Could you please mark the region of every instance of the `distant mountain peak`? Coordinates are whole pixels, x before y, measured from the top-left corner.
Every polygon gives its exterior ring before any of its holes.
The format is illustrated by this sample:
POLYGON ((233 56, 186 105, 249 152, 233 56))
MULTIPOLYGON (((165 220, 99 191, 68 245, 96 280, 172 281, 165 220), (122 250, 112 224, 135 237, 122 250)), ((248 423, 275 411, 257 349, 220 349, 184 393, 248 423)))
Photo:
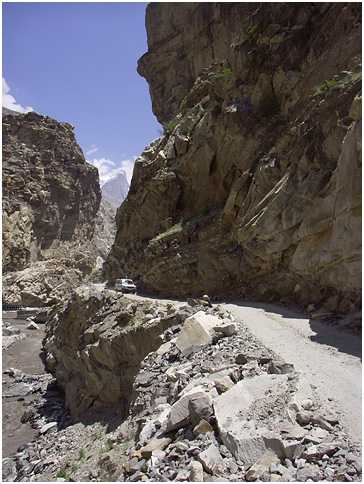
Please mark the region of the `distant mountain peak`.
POLYGON ((118 173, 110 179, 105 182, 101 185, 101 189, 103 197, 112 205, 115 207, 119 207, 126 197, 128 193, 129 188, 129 184, 127 180, 126 172, 121 169, 118 173))

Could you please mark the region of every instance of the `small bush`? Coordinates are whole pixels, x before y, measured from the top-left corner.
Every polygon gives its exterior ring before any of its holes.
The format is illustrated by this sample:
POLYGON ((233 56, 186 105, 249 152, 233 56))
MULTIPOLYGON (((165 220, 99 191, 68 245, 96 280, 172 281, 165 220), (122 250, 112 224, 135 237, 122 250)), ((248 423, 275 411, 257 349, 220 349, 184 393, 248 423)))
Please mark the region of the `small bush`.
POLYGON ((361 80, 361 72, 344 71, 330 79, 324 81, 316 88, 314 92, 314 96, 327 95, 333 91, 339 89, 344 89, 349 85, 361 80))
POLYGON ((58 471, 56 475, 56 478, 61 478, 67 480, 65 481, 70 481, 71 477, 70 476, 67 472, 65 468, 63 468, 58 471))
POLYGON ((82 447, 79 451, 79 460, 84 460, 86 458, 86 454, 84 449, 82 447))
POLYGON ((174 120, 176 119, 172 120, 171 120, 163 125, 164 130, 164 134, 170 134, 174 129, 177 125, 178 124, 178 120, 174 120))
POLYGON ((258 29, 258 25, 254 24, 248 26, 246 33, 247 32, 248 37, 252 37, 256 34, 258 29))
POLYGON ((233 71, 228 67, 224 67, 218 72, 213 74, 213 79, 218 80, 230 81, 231 80, 233 75, 233 71))

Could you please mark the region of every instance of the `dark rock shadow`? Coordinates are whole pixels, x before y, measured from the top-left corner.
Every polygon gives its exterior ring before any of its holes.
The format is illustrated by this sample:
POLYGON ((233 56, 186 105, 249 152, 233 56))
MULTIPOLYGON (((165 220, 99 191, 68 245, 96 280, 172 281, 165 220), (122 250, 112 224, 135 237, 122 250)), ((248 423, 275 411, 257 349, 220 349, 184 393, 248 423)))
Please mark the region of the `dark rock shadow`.
POLYGON ((275 313, 282 316, 283 318, 302 319, 309 319, 309 315, 307 314, 298 307, 291 306, 289 308, 285 306, 277 304, 267 303, 261 303, 253 301, 248 301, 236 300, 232 299, 227 301, 216 301, 216 304, 225 304, 223 303, 232 304, 242 307, 249 307, 257 309, 261 309, 268 313, 275 313))
POLYGON ((333 327, 331 324, 339 318, 334 315, 331 319, 325 320, 312 319, 309 315, 299 308, 295 307, 288 308, 282 305, 266 303, 260 303, 249 301, 242 301, 232 300, 227 302, 241 307, 251 307, 257 309, 261 309, 267 313, 274 313, 279 315, 283 318, 296 319, 299 326, 299 320, 307 320, 311 330, 316 334, 309 336, 309 339, 314 342, 335 348, 340 352, 362 359, 362 342, 360 336, 347 331, 345 328, 333 327))
POLYGON ((73 417, 67 409, 65 405, 65 398, 63 390, 57 384, 56 379, 48 384, 46 391, 42 395, 41 400, 36 405, 36 410, 39 415, 45 418, 46 423, 53 422, 57 422, 57 430, 59 431, 80 422, 84 425, 91 425, 98 423, 105 427, 107 433, 115 431, 125 419, 125 415, 116 407, 112 407, 98 410, 94 409, 89 410, 77 417, 73 417))
POLYGON ((327 323, 317 320, 310 319, 309 323, 312 330, 316 334, 309 337, 311 341, 315 342, 336 348, 340 352, 360 358, 362 361, 362 342, 360 336, 351 334, 341 329, 330 327, 327 323))

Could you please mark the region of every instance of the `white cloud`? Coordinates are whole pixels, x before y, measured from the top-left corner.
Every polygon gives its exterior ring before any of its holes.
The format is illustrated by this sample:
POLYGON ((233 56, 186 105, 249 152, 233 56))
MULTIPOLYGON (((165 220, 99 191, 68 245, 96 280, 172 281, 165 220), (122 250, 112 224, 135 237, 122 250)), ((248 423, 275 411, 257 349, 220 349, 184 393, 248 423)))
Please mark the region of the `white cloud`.
POLYGON ((131 158, 133 159, 129 159, 121 161, 121 168, 125 171, 129 185, 130 185, 134 168, 135 160, 138 158, 135 156, 131 158))
POLYGON ((29 106, 28 107, 24 107, 19 104, 17 104, 16 100, 10 93, 10 88, 6 82, 6 81, 3 77, 2 80, 2 103, 3 107, 8 108, 8 109, 22 113, 33 111, 33 108, 29 106))
POLYGON ((87 160, 88 162, 89 163, 93 165, 97 168, 99 172, 99 176, 101 184, 103 184, 115 175, 116 170, 120 170, 120 168, 115 168, 115 164, 112 160, 104 158, 99 159, 87 160))
POLYGON ((86 155, 88 156, 97 152, 99 149, 94 143, 87 152, 86 150, 86 155))
POLYGON ((106 158, 95 159, 91 160, 86 160, 97 168, 99 172, 99 176, 101 185, 105 184, 108 181, 113 178, 121 172, 125 173, 128 183, 130 184, 134 167, 134 164, 137 157, 135 156, 130 159, 123 160, 118 163, 106 158))

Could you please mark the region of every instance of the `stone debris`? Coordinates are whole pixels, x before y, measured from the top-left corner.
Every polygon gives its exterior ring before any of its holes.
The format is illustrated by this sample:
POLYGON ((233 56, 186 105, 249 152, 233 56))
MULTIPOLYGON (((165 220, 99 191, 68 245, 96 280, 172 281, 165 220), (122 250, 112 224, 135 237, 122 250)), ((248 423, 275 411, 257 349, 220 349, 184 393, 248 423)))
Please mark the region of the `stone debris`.
MULTIPOLYGON (((360 453, 358 448, 350 444, 335 415, 322 404, 294 370, 254 338, 241 321, 235 321, 217 306, 201 311, 201 306, 189 306, 198 316, 192 319, 198 326, 209 330, 209 343, 193 346, 193 352, 185 351, 191 343, 183 332, 192 313, 183 307, 175 311, 149 306, 132 309, 126 295, 113 314, 115 322, 126 309, 142 319, 148 314, 152 316, 144 324, 160 325, 166 319, 165 330, 153 332, 153 346, 139 364, 131 385, 128 414, 115 425, 112 432, 96 423, 89 425, 74 422, 59 400, 55 400, 53 413, 48 410, 47 417, 41 416, 42 403, 25 409, 22 419, 39 430, 39 438, 14 457, 15 467, 9 461, 4 468, 4 479, 16 469, 16 480, 52 480, 64 478, 81 481, 189 481, 193 482, 262 481, 347 480, 357 480, 361 474, 360 453), (215 330, 228 319, 236 328, 236 332, 230 336, 215 330), (319 422, 330 418, 330 429, 323 429, 319 422), (178 348, 177 342, 181 333, 186 344, 178 348), (97 428, 97 438, 92 436, 97 428), (206 321, 214 322, 205 326, 206 321)), ((51 376, 47 375, 48 380, 24 374, 16 369, 8 369, 7 373, 17 385, 30 385, 29 392, 39 388, 39 394, 50 394, 51 376)), ((93 304, 102 306, 107 299, 101 294, 96 297, 91 292, 93 304)), ((86 325, 83 341, 93 341, 88 330, 86 325)), ((108 361, 107 353, 95 353, 104 363, 108 361)), ((82 315, 83 301, 77 313, 82 315)), ((110 333, 115 342, 115 333, 110 333)))
POLYGON ((190 472, 189 481, 194 482, 203 482, 204 478, 203 467, 201 463, 201 462, 193 460, 190 465, 190 472))
POLYGON ((224 468, 224 462, 222 457, 217 447, 212 443, 207 449, 199 454, 197 458, 202 465, 205 471, 212 475, 223 472, 224 468))
POLYGON ((255 481, 261 478, 265 473, 269 473, 269 471, 274 472, 274 468, 272 469, 274 464, 280 463, 279 459, 275 453, 271 451, 266 451, 250 468, 246 474, 245 477, 247 481, 255 481))

